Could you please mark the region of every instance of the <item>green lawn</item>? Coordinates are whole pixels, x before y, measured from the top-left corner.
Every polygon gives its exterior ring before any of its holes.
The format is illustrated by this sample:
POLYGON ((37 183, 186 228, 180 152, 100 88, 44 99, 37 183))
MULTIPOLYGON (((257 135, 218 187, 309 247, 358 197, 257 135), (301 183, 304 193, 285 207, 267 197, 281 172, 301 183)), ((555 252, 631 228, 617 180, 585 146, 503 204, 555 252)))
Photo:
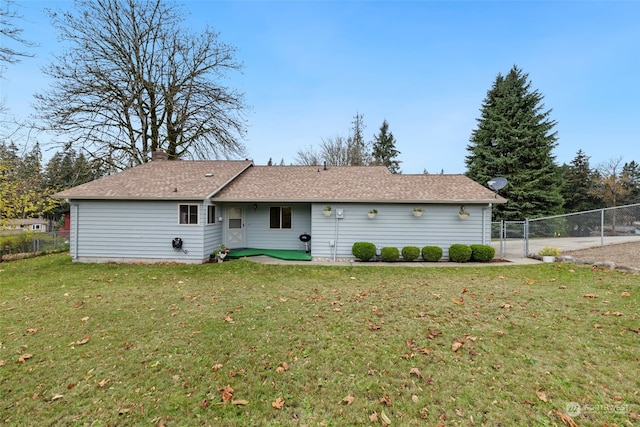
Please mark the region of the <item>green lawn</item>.
POLYGON ((113 265, 72 264, 68 256, 59 254, 0 264, 0 424, 16 425, 283 426, 419 425, 432 426, 564 426, 571 415, 578 426, 638 425, 640 416, 638 370, 640 363, 639 276, 568 264, 436 268, 335 267, 308 265, 262 265, 243 260, 203 265, 113 265))

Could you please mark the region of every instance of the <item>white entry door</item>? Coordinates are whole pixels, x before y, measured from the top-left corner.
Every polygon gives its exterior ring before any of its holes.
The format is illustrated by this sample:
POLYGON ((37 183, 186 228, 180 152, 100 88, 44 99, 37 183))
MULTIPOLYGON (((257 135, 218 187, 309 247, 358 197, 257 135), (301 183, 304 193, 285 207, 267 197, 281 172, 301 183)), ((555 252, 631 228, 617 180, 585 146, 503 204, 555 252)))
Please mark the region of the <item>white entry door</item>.
POLYGON ((228 207, 227 224, 227 246, 231 248, 241 248, 245 247, 244 224, 244 212, 242 207, 228 207))

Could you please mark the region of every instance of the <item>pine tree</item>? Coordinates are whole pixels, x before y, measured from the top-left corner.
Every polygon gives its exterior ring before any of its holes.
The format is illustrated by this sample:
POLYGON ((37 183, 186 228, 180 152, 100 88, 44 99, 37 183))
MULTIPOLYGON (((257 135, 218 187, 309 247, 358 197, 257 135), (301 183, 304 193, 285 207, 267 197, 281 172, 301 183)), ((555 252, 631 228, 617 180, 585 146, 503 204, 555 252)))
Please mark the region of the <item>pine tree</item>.
POLYGON ((586 211, 596 209, 603 207, 601 201, 591 195, 594 183, 594 172, 590 166, 590 157, 585 154, 582 150, 578 150, 574 158, 569 165, 562 165, 563 184, 561 190, 564 201, 564 211, 567 213, 586 211))
POLYGON ((623 200, 623 204, 633 204, 640 203, 640 164, 634 161, 632 161, 623 165, 622 173, 625 178, 625 185, 628 192, 623 200))
POLYGON ((515 65, 505 77, 499 74, 483 102, 477 128, 473 131, 467 149, 469 153, 465 159, 467 170, 466 175, 478 182, 484 184, 493 177, 502 176, 508 179, 508 185, 499 193, 508 199, 508 203, 495 206, 494 212, 495 219, 510 220, 517 220, 561 213, 563 201, 560 191, 561 184, 560 171, 551 152, 557 146, 557 134, 553 129, 557 122, 550 119, 551 110, 544 111, 543 96, 536 90, 531 91, 531 85, 526 74, 515 65))
POLYGON ((400 161, 395 160, 400 153, 395 147, 395 139, 392 132, 389 132, 389 128, 388 123, 385 118, 380 128, 379 134, 375 135, 372 146, 372 153, 374 160, 373 159, 374 164, 385 165, 392 174, 400 173, 400 166, 399 168, 400 161))

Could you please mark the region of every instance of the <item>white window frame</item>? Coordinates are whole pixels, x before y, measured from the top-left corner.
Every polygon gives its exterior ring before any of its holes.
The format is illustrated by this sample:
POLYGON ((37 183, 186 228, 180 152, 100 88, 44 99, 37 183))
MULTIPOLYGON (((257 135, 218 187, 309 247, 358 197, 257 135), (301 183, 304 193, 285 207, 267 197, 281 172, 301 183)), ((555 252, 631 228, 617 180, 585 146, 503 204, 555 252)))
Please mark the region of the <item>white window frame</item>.
POLYGON ((209 204, 211 205, 207 205, 207 225, 213 225, 217 223, 217 217, 216 219, 217 209, 215 204, 209 204))
POLYGON ((293 230, 293 207, 288 205, 284 205, 280 206, 269 206, 269 230, 293 230), (278 208, 279 210, 279 227, 272 227, 271 220, 271 209, 278 208), (290 208, 290 227, 286 228, 283 227, 283 208, 290 208))
POLYGON ((180 204, 178 207, 178 221, 179 225, 199 225, 199 204, 180 204), (187 207, 187 214, 183 222, 183 207, 187 207), (196 208, 195 209, 195 222, 191 222, 193 215, 192 209, 196 208))

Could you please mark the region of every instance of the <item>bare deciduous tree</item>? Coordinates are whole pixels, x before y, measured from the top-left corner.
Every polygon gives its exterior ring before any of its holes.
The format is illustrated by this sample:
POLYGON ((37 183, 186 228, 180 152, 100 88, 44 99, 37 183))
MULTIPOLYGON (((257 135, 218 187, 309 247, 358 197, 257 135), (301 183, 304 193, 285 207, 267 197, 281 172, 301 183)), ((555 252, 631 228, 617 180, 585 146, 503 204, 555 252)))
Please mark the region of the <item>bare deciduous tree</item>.
POLYGON ((153 152, 159 148, 165 150, 169 159, 192 158, 231 157, 244 155, 245 149, 241 141, 245 131, 244 112, 246 108, 242 94, 221 84, 228 72, 241 70, 241 64, 235 60, 235 48, 220 41, 218 34, 208 29, 199 34, 191 34, 180 26, 183 19, 177 5, 161 0, 76 0, 74 12, 48 11, 62 40, 68 44, 69 48, 43 71, 54 80, 49 92, 37 95, 41 120, 64 140, 65 148, 73 148, 93 158, 100 158, 113 168, 124 168, 149 161, 153 152))

